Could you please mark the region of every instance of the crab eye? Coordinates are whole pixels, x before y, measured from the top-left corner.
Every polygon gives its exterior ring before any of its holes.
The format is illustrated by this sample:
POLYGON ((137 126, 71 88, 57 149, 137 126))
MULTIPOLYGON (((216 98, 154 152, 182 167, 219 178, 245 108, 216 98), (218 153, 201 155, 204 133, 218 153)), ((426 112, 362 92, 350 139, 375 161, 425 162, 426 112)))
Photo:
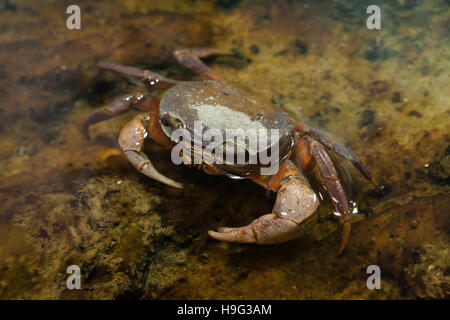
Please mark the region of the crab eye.
POLYGON ((168 114, 164 114, 161 118, 161 124, 166 127, 168 127, 172 129, 176 129, 183 128, 185 127, 183 122, 178 118, 172 117, 168 114))
POLYGON ((169 125, 169 121, 168 119, 169 117, 166 113, 160 120, 162 125, 166 127, 170 126, 169 125))
POLYGON ((175 119, 176 127, 179 128, 183 128, 185 127, 183 122, 179 119, 175 119))

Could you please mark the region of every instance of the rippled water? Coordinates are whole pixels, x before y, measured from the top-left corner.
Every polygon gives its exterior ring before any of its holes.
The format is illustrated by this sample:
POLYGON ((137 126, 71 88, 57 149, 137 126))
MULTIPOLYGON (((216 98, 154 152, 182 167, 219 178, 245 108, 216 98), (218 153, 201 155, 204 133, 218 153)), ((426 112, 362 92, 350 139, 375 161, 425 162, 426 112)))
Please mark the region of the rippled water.
POLYGON ((449 112, 449 6, 447 1, 289 1, 247 0, 81 1, 81 30, 66 29, 66 7, 71 3, 54 1, 7 0, 0 3, 0 233, 0 299, 59 298, 223 299, 386 299, 449 298, 449 112), (223 226, 240 226, 271 210, 274 199, 255 183, 208 175, 196 170, 171 164, 169 152, 150 142, 145 147, 160 171, 187 186, 182 190, 170 189, 137 173, 116 148, 115 139, 121 126, 136 115, 136 111, 91 127, 91 140, 86 142, 79 128, 85 115, 117 96, 139 90, 116 75, 100 71, 96 64, 103 60, 144 67, 176 79, 199 79, 196 75, 177 64, 170 53, 179 46, 206 46, 232 50, 233 56, 207 60, 212 69, 230 83, 240 83, 283 105, 291 115, 325 131, 360 155, 383 189, 378 191, 343 161, 341 171, 352 191, 351 201, 358 204, 348 248, 338 257, 341 229, 325 200, 319 209, 319 219, 311 232, 292 242, 268 246, 220 243, 208 237, 207 230, 223 226), (381 7, 381 30, 368 30, 366 8, 373 3, 381 7), (378 265, 382 274, 380 291, 366 288, 367 266, 378 265), (67 266, 76 265, 81 268, 81 290, 66 288, 67 266))

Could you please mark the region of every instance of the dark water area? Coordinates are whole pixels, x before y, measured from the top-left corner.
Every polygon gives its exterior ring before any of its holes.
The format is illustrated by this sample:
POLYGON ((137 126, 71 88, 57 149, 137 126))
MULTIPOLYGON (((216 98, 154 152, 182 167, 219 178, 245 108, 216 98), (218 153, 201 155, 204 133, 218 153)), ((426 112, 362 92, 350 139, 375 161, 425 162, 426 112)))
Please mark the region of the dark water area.
POLYGON ((81 9, 81 30, 68 30, 66 25, 68 1, 3 0, 0 4, 0 299, 391 299, 448 299, 450 295, 449 235, 450 231, 449 161, 450 71, 450 7, 448 1, 397 0, 391 1, 307 1, 229 0, 77 1, 81 9), (225 81, 241 83, 280 104, 292 116, 322 130, 359 155, 383 189, 376 189, 344 161, 341 172, 351 172, 352 179, 346 179, 355 209, 350 240, 343 254, 338 256, 341 228, 327 200, 318 208, 318 220, 310 232, 293 241, 275 245, 251 245, 220 242, 210 238, 206 232, 224 226, 241 226, 272 210, 274 199, 252 181, 238 181, 170 163, 170 152, 150 141, 144 146, 159 171, 186 186, 181 190, 169 188, 138 173, 118 150, 115 142, 120 128, 139 113, 134 111, 91 127, 91 140, 87 141, 80 130, 84 116, 118 96, 140 90, 115 74, 100 70, 96 63, 104 60, 151 69, 174 79, 192 80, 202 79, 176 62, 171 53, 178 47, 212 47, 233 51, 233 56, 205 60, 225 81), (381 7, 381 30, 368 30, 366 8, 373 3, 381 7), (74 264, 81 268, 81 290, 69 290, 66 285, 67 267, 74 264), (370 264, 381 268, 381 290, 369 290, 366 284, 370 264))

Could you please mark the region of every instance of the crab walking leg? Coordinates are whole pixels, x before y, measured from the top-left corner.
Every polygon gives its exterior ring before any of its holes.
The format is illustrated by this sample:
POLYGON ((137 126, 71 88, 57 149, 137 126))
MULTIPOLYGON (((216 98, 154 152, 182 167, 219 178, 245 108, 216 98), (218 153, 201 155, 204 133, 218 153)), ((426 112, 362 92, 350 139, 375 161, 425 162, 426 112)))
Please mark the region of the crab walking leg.
POLYGON ((343 230, 341 244, 339 253, 342 253, 348 241, 351 228, 351 224, 349 220, 350 214, 349 204, 343 187, 339 179, 334 165, 330 157, 324 148, 319 142, 308 136, 304 136, 299 139, 294 154, 303 169, 309 166, 311 160, 313 160, 318 169, 320 182, 322 183, 326 190, 330 199, 336 214, 343 225, 343 230))
POLYGON ((351 162, 356 169, 367 179, 372 182, 376 186, 378 186, 376 182, 367 168, 357 156, 350 150, 340 145, 334 141, 329 137, 320 131, 302 123, 298 123, 296 127, 297 132, 303 133, 308 135, 317 140, 335 153, 351 162))
POLYGON ((147 111, 158 106, 159 102, 159 97, 150 94, 150 93, 145 92, 143 93, 129 94, 117 98, 107 105, 101 108, 94 110, 88 114, 83 122, 83 133, 88 140, 89 138, 89 127, 93 124, 110 119, 114 117, 122 114, 128 111, 132 108, 135 107, 143 111, 147 111))
POLYGON ((164 77, 158 73, 130 66, 126 66, 114 63, 108 62, 100 62, 98 65, 103 69, 115 72, 134 82, 142 83, 149 89, 157 88, 158 89, 166 89, 171 87, 181 82, 176 80, 175 80, 164 77))
POLYGON ((162 183, 175 188, 182 188, 181 184, 170 179, 159 173, 154 167, 150 160, 143 151, 143 143, 145 138, 150 135, 153 138, 151 130, 146 128, 152 129, 150 112, 137 117, 133 120, 125 125, 119 135, 118 142, 127 158, 134 167, 139 171, 149 177, 162 183))
POLYGON ((303 175, 291 161, 287 159, 284 163, 277 174, 266 179, 259 177, 256 182, 278 192, 275 204, 273 208, 272 213, 261 216, 248 225, 240 228, 219 228, 218 232, 212 231, 207 232, 210 236, 218 240, 233 242, 268 244, 280 243, 291 240, 300 236, 309 225, 306 221, 312 221, 312 219, 308 219, 316 210, 320 202, 303 175))
POLYGON ((218 49, 210 48, 180 48, 174 51, 174 56, 178 62, 182 64, 188 68, 199 74, 207 77, 214 80, 223 80, 218 76, 207 66, 199 59, 214 55, 230 55, 231 53, 227 51, 218 49))

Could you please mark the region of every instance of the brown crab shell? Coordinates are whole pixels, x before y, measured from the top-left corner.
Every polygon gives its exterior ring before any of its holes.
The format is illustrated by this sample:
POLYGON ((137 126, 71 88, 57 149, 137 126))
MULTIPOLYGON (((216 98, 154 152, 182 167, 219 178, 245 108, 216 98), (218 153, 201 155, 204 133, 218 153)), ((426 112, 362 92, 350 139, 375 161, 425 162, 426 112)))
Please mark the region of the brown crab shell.
POLYGON ((262 153, 269 155, 278 148, 278 156, 275 161, 279 161, 287 157, 294 143, 293 130, 290 118, 284 110, 269 100, 243 89, 215 80, 183 82, 171 88, 164 93, 160 102, 160 117, 163 130, 168 137, 172 137, 172 133, 177 129, 183 128, 188 132, 191 140, 184 143, 189 143, 192 154, 199 153, 203 155, 204 163, 212 165, 224 173, 235 178, 259 175, 262 167, 267 167, 271 164, 264 164, 260 161, 262 153), (204 138, 207 129, 212 129, 221 134, 225 142, 223 146, 222 163, 218 163, 216 154, 205 152, 205 149, 212 141, 204 138), (252 129, 259 133, 259 130, 265 130, 267 137, 257 134, 258 148, 254 148, 255 144, 250 143, 251 139, 248 137, 242 140, 232 139, 226 139, 230 129, 240 129, 247 130, 252 129), (236 165, 236 159, 228 160, 225 153, 230 146, 235 148, 242 147, 246 154, 247 162, 236 165), (249 163, 250 156, 256 157, 256 163, 249 163), (278 136, 274 135, 272 130, 277 130, 278 136), (259 143, 264 141, 262 149, 259 143))

